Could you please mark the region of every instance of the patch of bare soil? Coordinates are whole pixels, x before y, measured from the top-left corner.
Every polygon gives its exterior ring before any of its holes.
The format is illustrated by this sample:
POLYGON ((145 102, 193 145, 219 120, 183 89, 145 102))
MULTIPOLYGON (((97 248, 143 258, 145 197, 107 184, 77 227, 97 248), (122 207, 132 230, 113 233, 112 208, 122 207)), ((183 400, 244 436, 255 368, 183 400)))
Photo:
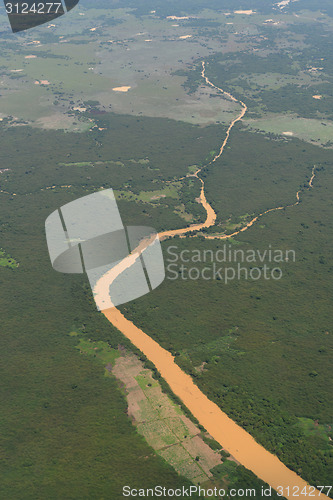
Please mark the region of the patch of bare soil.
POLYGON ((197 484, 209 481, 212 477, 211 469, 222 462, 221 456, 218 451, 213 451, 204 441, 199 429, 166 394, 162 392, 160 384, 152 376, 152 372, 144 368, 143 364, 135 355, 127 353, 116 360, 112 373, 123 383, 127 393, 128 413, 138 431, 156 451, 160 455, 172 465, 176 471, 197 484))

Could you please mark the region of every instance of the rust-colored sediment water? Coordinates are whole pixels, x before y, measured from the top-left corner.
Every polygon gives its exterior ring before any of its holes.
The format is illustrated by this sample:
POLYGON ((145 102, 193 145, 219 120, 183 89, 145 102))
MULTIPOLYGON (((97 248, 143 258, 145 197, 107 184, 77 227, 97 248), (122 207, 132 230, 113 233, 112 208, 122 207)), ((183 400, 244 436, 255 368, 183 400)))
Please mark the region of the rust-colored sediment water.
MULTIPOLYGON (((159 233, 159 238, 162 242, 165 239, 173 237, 177 235, 184 235, 189 232, 202 230, 202 229, 210 227, 214 225, 216 220, 216 214, 214 210, 211 206, 207 201, 205 194, 204 186, 204 182, 200 179, 202 185, 200 195, 200 202, 206 211, 206 222, 194 224, 187 227, 174 230, 170 230, 163 232, 159 233)), ((197 174, 194 175, 197 176, 197 174)))
MULTIPOLYGON (((102 310, 106 318, 121 332, 153 363, 176 396, 177 396, 215 440, 243 465, 276 490, 280 487, 283 491, 283 497, 290 499, 301 498, 310 498, 329 499, 326 495, 310 488, 308 484, 294 472, 287 468, 278 458, 256 442, 254 438, 232 420, 214 403, 208 399, 194 383, 191 377, 187 374, 176 364, 172 355, 125 317, 116 307, 102 310)), ((216 213, 206 199, 204 182, 198 175, 203 169, 199 169, 193 176, 199 178, 201 185, 200 202, 205 209, 207 214, 205 222, 192 225, 181 229, 166 231, 158 234, 161 240, 214 226, 216 219, 216 213)), ((132 265, 139 256, 140 252, 149 244, 149 240, 143 242, 121 263, 100 279, 94 290, 95 298, 106 299, 110 285, 119 274, 132 265)), ((226 95, 232 100, 240 103, 242 109, 238 117, 233 120, 227 130, 226 136, 219 151, 210 163, 214 163, 222 154, 229 139, 230 133, 235 124, 242 119, 247 110, 246 105, 210 82, 205 73, 205 63, 202 62, 202 76, 208 84, 226 95)), ((266 211, 256 216, 242 228, 230 235, 204 235, 208 239, 228 239, 248 229, 262 216, 271 212, 285 208, 281 206, 266 211)), ((308 189, 312 189, 315 173, 314 166, 308 189)), ((300 190, 296 195, 296 202, 288 207, 297 206, 300 202, 300 190)))
POLYGON ((312 495, 309 485, 294 472, 289 469, 274 455, 269 452, 254 440, 252 436, 234 422, 214 403, 208 399, 194 383, 191 377, 183 371, 175 362, 173 356, 150 337, 123 316, 117 308, 113 308, 102 311, 108 320, 132 342, 156 367, 173 392, 185 405, 214 439, 245 467, 271 486, 276 490, 282 486, 285 498, 294 499, 298 496, 305 498, 311 498, 328 499, 328 497, 316 490, 312 495), (299 487, 298 495, 286 494, 288 486, 291 493, 294 488, 299 487), (299 494, 302 490, 308 494, 299 494))

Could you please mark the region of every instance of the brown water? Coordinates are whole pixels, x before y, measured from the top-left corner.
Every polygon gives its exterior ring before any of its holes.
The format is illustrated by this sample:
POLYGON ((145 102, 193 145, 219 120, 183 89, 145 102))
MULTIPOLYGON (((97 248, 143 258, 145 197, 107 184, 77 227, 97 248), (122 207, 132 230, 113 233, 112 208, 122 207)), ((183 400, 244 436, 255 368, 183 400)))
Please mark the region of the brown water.
MULTIPOLYGON (((156 366, 162 377, 166 380, 174 394, 179 397, 184 404, 217 442, 231 454, 234 458, 264 481, 274 488, 283 487, 284 497, 291 499, 301 496, 303 498, 313 498, 309 485, 295 473, 286 467, 279 459, 256 442, 252 436, 234 422, 214 403, 209 400, 193 382, 192 378, 187 374, 176 364, 172 355, 145 333, 124 317, 117 307, 102 311, 110 322, 130 340, 156 366), (286 490, 287 486, 291 490, 298 487, 300 492, 304 487, 308 493, 304 495, 287 495, 286 490)), ((327 499, 327 497, 316 490, 315 498, 327 499)))
MULTIPOLYGON (((283 496, 289 499, 293 499, 297 497, 327 499, 328 497, 311 488, 307 483, 294 472, 287 468, 276 456, 269 452, 254 440, 252 436, 234 422, 214 403, 208 399, 194 383, 191 377, 183 371, 175 362, 171 353, 162 348, 159 344, 123 316, 117 308, 113 307, 102 311, 106 318, 120 331, 154 364, 173 392, 183 403, 217 442, 245 467, 250 470, 274 489, 283 488, 283 496)), ((216 220, 216 214, 206 198, 204 182, 199 176, 201 169, 191 176, 197 177, 201 183, 200 201, 206 211, 207 215, 205 222, 193 225, 182 229, 166 231, 159 234, 161 240, 194 231, 198 231, 213 226, 216 220)), ((93 291, 101 296, 108 293, 108 289, 115 278, 134 263, 149 242, 142 243, 128 257, 109 273, 102 277, 93 291)), ((231 130, 238 121, 242 119, 247 110, 246 105, 240 101, 242 108, 240 115, 232 121, 219 152, 214 158, 211 163, 215 162, 222 155, 229 138, 231 130)), ((275 210, 280 210, 285 207, 276 207, 268 210, 252 219, 248 224, 238 231, 230 235, 206 235, 207 239, 219 238, 226 239, 236 235, 252 226, 261 216, 275 210)), ((234 97, 213 85, 205 75, 205 63, 202 62, 202 76, 207 84, 217 89, 234 101, 238 102, 234 97)), ((313 180, 315 176, 315 166, 309 184, 309 189, 313 187, 313 180)), ((296 202, 292 206, 297 205, 300 201, 300 191, 296 193, 296 202)))

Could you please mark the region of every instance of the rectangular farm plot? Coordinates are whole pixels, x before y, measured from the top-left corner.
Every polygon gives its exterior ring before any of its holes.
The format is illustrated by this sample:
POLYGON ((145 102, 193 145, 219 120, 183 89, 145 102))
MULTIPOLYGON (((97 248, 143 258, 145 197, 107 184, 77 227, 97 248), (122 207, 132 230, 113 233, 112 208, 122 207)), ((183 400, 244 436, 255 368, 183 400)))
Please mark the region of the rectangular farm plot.
POLYGON ((128 406, 128 413, 137 429, 138 433, 142 435, 150 446, 181 474, 196 484, 208 481, 212 476, 210 469, 222 463, 220 454, 212 450, 203 440, 199 429, 183 412, 181 408, 173 402, 167 394, 163 393, 159 382, 154 379, 150 370, 143 368, 143 364, 135 355, 127 354, 117 359, 112 372, 126 385, 128 406))

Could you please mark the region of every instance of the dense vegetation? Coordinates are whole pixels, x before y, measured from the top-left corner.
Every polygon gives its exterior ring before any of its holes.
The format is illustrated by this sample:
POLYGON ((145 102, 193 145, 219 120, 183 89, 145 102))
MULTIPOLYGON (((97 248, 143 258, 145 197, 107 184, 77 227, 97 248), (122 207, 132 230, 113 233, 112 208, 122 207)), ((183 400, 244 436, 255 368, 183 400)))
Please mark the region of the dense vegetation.
MULTIPOLYGON (((125 484, 146 488, 159 483, 172 487, 189 483, 176 475, 146 444, 127 419, 125 398, 113 376, 105 379, 103 366, 77 354, 77 337, 70 334, 76 331, 82 338, 107 341, 115 350, 120 345, 133 349, 129 342, 98 313, 85 277, 59 274, 51 270, 44 237, 44 220, 54 208, 100 187, 123 187, 137 174, 138 185, 142 176, 146 176, 146 187, 155 182, 151 175, 150 163, 142 162, 143 150, 138 157, 127 141, 119 144, 115 156, 109 149, 96 163, 93 149, 102 150, 92 136, 38 131, 25 127, 14 130, 2 127, 0 139, 4 151, 15 151, 15 158, 8 155, 5 161, 10 171, 2 174, 1 213, 1 243, 5 249, 3 255, 20 263, 19 268, 0 268, 2 321, 1 326, 1 349, 4 360, 2 373, 2 400, 6 401, 2 414, 2 447, 5 453, 2 471, 1 497, 8 498, 121 498, 121 487, 125 484), (87 174, 94 172, 93 180, 87 174), (40 153, 41 143, 44 157, 40 153)), ((123 200, 120 205, 125 223, 146 223, 147 213, 138 211, 140 204, 123 200)), ((173 161, 174 168, 178 167, 180 176, 187 171, 178 156, 173 161)), ((215 130, 212 126, 201 159, 212 146, 212 134, 215 130)), ((159 155, 152 152, 155 167, 163 169, 165 158, 160 162, 159 155)), ((243 473, 241 468, 233 473, 234 480, 241 486, 243 473)), ((184 131, 190 129, 194 140, 198 132, 196 127, 181 125, 184 131)), ((152 129, 169 125, 160 120, 152 120, 152 129)), ((158 229, 163 228, 163 220, 153 213, 154 221, 159 221, 158 229)), ((167 227, 174 223, 168 207, 167 227)), ((184 203, 191 196, 184 187, 184 203)), ((188 163, 193 163, 194 156, 190 149, 188 163)), ((122 117, 123 123, 134 121, 129 117, 122 117)), ((164 147, 167 152, 166 136, 162 134, 164 147)), ((146 210, 154 210, 150 204, 143 204, 146 210)), ((160 147, 156 138, 153 144, 157 151, 160 147)), ((217 484, 225 484, 217 478, 217 484)), ((110 114, 109 121, 116 119, 110 114)), ((106 135, 105 145, 110 141, 106 135)))
MULTIPOLYGON (((103 378, 104 369, 79 355, 75 347, 78 341, 68 333, 75 330, 87 338, 106 339, 115 349, 120 344, 129 346, 125 338, 98 314, 85 277, 59 274, 52 270, 47 253, 44 231, 44 220, 56 208, 99 187, 123 187, 133 179, 147 188, 155 189, 156 171, 138 162, 148 154, 151 164, 170 178, 187 172, 184 155, 189 166, 202 157, 200 150, 192 146, 198 133, 198 128, 161 120, 145 121, 124 116, 104 139, 102 147, 92 132, 82 135, 40 131, 24 127, 0 130, 0 141, 4 164, 11 170, 1 175, 0 215, 1 221, 1 245, 4 255, 9 256, 21 265, 17 268, 0 267, 1 301, 1 353, 3 360, 1 372, 2 410, 2 448, 4 455, 1 473, 0 497, 10 499, 121 498, 121 487, 126 484, 147 487, 160 483, 170 487, 189 484, 151 450, 127 419, 125 398, 114 378, 103 378), (77 166, 77 162, 97 160, 105 162, 94 166, 77 166), (131 126, 131 142, 123 131, 131 126), (152 139, 148 147, 144 139, 147 135, 152 139), (178 142, 178 159, 174 152, 178 142), (64 184, 72 188, 60 188, 64 184), (140 132, 144 124, 147 128, 140 132)), ((169 208, 123 201, 120 205, 125 223, 147 224, 147 219, 158 223, 157 229, 183 223, 169 208), (164 209, 167 215, 164 220, 158 211, 164 209)), ((210 149, 218 131, 207 130, 203 152, 210 149)), ((110 124, 115 123, 116 117, 109 115, 110 124)))
MULTIPOLYGON (((44 237, 44 219, 60 205, 98 189, 111 187, 119 192, 119 205, 124 223, 151 225, 160 230, 187 226, 181 211, 200 221, 206 216, 195 198, 199 195, 200 183, 193 179, 173 184, 194 165, 204 165, 212 158, 207 153, 217 149, 226 130, 221 126, 198 127, 168 120, 133 117, 98 112, 90 102, 85 116, 107 130, 77 134, 36 130, 29 127, 10 127, 10 119, 0 122, 1 163, 10 170, 0 173, 0 216, 1 352, 5 362, 2 371, 2 447, 4 455, 0 496, 7 499, 121 498, 121 488, 125 483, 146 488, 161 482, 167 486, 189 484, 152 452, 127 419, 125 397, 114 378, 103 378, 103 367, 76 352, 77 340, 69 335, 73 330, 86 339, 105 340, 116 350, 120 344, 133 348, 96 310, 90 289, 84 276, 60 275, 51 270, 44 237), (142 192, 161 192, 169 185, 177 194, 143 201, 142 192)), ((230 241, 233 248, 265 250, 269 247, 296 250, 296 262, 282 263, 283 280, 240 280, 224 284, 222 280, 168 280, 154 292, 122 308, 126 315, 175 355, 180 366, 192 375, 203 391, 261 443, 312 484, 328 484, 332 476, 332 410, 330 357, 332 346, 332 194, 333 184, 331 152, 294 140, 248 133, 237 125, 222 159, 202 171, 208 198, 218 215, 217 226, 206 233, 229 231, 269 208, 294 204, 296 191, 301 190, 301 204, 263 216, 251 229, 230 241), (308 184, 313 166, 317 165, 313 190, 308 184)), ((260 28, 267 40, 254 35, 250 51, 212 55, 207 61, 208 78, 248 104, 250 117, 259 117, 264 113, 295 113, 309 118, 332 119, 332 44, 321 24, 298 24, 291 30, 305 42, 294 51, 275 47, 278 38, 267 25, 260 28), (250 80, 253 75, 260 78, 270 73, 292 78, 320 63, 324 70, 315 82, 282 83, 275 88, 264 87, 250 80), (253 46, 267 52, 264 57, 252 53, 253 46), (312 100, 313 93, 326 94, 323 101, 312 100)), ((159 16, 195 14, 203 7, 201 0, 126 2, 121 7, 131 7, 139 18, 154 9, 159 16)), ((244 468, 230 465, 214 470, 217 483, 226 479, 232 487, 246 487, 262 484, 244 468)), ((199 238, 163 242, 166 257, 171 244, 179 250, 221 250, 226 242, 199 238)), ((202 84, 200 60, 193 68, 176 72, 187 77, 184 87, 191 93, 202 84)), ((233 4, 233 8, 252 9, 271 14, 273 1, 244 0, 233 4)), ((204 35, 219 29, 213 21, 190 19, 188 25, 204 35)), ((205 8, 230 9, 230 0, 208 0, 205 8)), ((299 8, 318 9, 310 0, 300 0, 287 6, 292 11, 299 8)), ((94 8, 120 7, 118 1, 95 0, 94 8)), ((320 11, 333 14, 331 0, 321 0, 320 11)), ((40 38, 51 43, 59 38, 47 31, 40 38)), ((90 7, 91 1, 83 0, 82 5, 90 7)), ((253 264, 243 264, 249 271, 253 264)), ((286 39, 292 33, 286 28, 286 39)))
POLYGON ((330 173, 332 162, 332 152, 305 143, 296 139, 282 139, 278 140, 274 137, 264 137, 258 134, 249 133, 239 128, 232 135, 232 148, 226 150, 222 158, 203 170, 202 177, 205 181, 209 198, 219 218, 218 223, 222 225, 227 220, 234 222, 240 222, 245 214, 257 215, 275 207, 291 205, 296 202, 296 192, 300 190, 305 193, 310 179, 313 167, 316 166, 316 174, 320 183, 322 169, 327 169, 330 173))
MULTIPOLYGON (((314 181, 314 189, 302 192, 300 205, 266 215, 250 230, 236 237, 234 249, 258 249, 263 252, 270 247, 283 250, 295 249, 297 262, 282 262, 283 277, 280 281, 243 279, 230 281, 227 285, 219 279, 193 281, 180 278, 176 281, 167 281, 148 297, 144 297, 124 307, 126 314, 167 349, 174 353, 179 364, 195 377, 202 390, 218 403, 224 410, 292 468, 312 483, 328 481, 332 471, 332 451, 329 439, 331 420, 331 384, 330 353, 332 348, 331 305, 328 298, 332 296, 332 252, 330 244, 333 230, 331 214, 332 202, 330 194, 333 182, 329 152, 297 141, 281 143, 236 131, 232 137, 237 147, 227 150, 223 160, 213 166, 207 179, 207 195, 217 209, 220 220, 248 213, 258 214, 260 210, 295 202, 295 192, 302 185, 307 186, 310 172, 308 167, 318 161, 321 166, 314 181), (297 418, 305 416, 326 426, 326 436, 315 433, 307 436, 297 418), (266 179, 267 191, 256 178, 261 154, 265 154, 265 172, 271 172, 272 184, 266 179), (206 362, 202 374, 195 368, 206 362), (276 161, 276 147, 279 151, 281 162, 276 161)), ((196 239, 165 241, 164 246, 168 266, 173 258, 167 249, 172 246, 179 247, 174 252, 210 249, 214 252, 221 250, 227 242, 196 239)), ((180 260, 174 265, 180 272, 180 266, 204 268, 210 263, 185 263, 180 260)), ((237 263, 217 263, 219 267, 237 267, 237 263)), ((240 263, 248 269, 264 263, 240 263)), ((277 264, 267 262, 272 269, 277 264)))

